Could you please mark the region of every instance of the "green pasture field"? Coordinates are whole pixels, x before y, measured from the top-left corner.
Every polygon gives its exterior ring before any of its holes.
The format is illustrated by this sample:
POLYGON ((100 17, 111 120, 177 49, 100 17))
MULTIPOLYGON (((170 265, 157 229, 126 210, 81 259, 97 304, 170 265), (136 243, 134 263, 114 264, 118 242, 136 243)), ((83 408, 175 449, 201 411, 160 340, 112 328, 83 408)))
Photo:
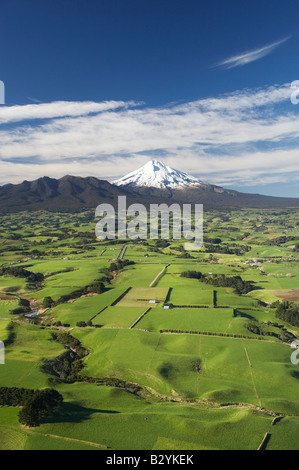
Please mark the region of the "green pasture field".
POLYGON ((0 323, 0 341, 4 342, 7 338, 9 333, 8 332, 8 326, 10 323, 9 321, 5 321, 1 320, 0 323))
POLYGON ((71 293, 75 290, 91 283, 98 279, 102 276, 100 270, 107 265, 101 261, 90 260, 87 262, 80 262, 72 260, 60 261, 56 266, 54 261, 36 262, 33 267, 27 268, 33 272, 40 272, 46 276, 43 288, 40 290, 36 291, 34 295, 37 300, 42 300, 49 295, 54 301, 63 296, 71 293), (72 271, 51 275, 49 274, 68 269, 69 268, 75 269, 72 271))
POLYGON ((99 375, 117 377, 152 388, 161 394, 173 397, 179 396, 190 399, 207 399, 221 403, 230 402, 241 402, 273 409, 278 412, 296 414, 299 409, 298 396, 296 390, 296 378, 292 375, 296 368, 290 362, 290 347, 282 344, 245 339, 212 337, 200 335, 147 333, 135 330, 108 330, 94 331, 81 329, 74 332, 83 345, 92 351, 92 355, 88 356, 84 373, 90 376, 99 375), (273 386, 278 393, 273 396, 273 386))
POLYGON ((298 252, 294 240, 278 245, 268 245, 275 237, 298 235, 299 213, 294 211, 248 210, 227 213, 216 211, 205 214, 205 237, 222 239, 210 252, 204 248, 196 252, 184 253, 184 240, 170 241, 169 247, 156 249, 156 240, 119 243, 101 242, 92 238, 95 222, 92 212, 86 211, 79 214, 50 214, 46 212, 11 214, 1 216, 0 245, 0 265, 20 265, 31 271, 43 273, 45 277, 43 284, 34 288, 22 278, 0 276, 0 294, 16 294, 15 300, 0 297, 0 341, 6 340, 5 364, 0 366, 0 386, 34 388, 53 387, 63 394, 64 402, 62 409, 35 428, 26 429, 18 423, 18 408, 0 407, 0 450, 16 449, 35 450, 102 450, 105 445, 110 450, 150 449, 159 450, 227 449, 258 449, 266 432, 271 434, 266 450, 298 449, 299 402, 298 397, 298 365, 291 364, 291 344, 281 341, 280 336, 286 330, 299 339, 299 329, 277 319, 275 309, 267 305, 279 299, 276 295, 299 288, 298 252), (43 360, 56 358, 66 351, 65 347, 53 339, 52 333, 60 331, 68 332, 79 340, 88 353, 83 362, 84 366, 80 373, 84 382, 61 380, 42 368, 43 360), (18 298, 32 298, 41 303, 47 295, 56 300, 109 274, 112 279, 104 281, 106 291, 60 304, 30 319, 20 315, 11 315, 10 310, 17 307, 18 298), (241 277, 254 283, 254 289, 246 295, 238 295, 230 288, 220 288, 180 276, 185 270, 241 277), (117 260, 124 243, 128 246, 123 258, 135 262, 117 271, 109 271, 111 262, 117 260), (92 381, 103 378, 123 381, 123 387, 99 386, 92 381), (134 383, 142 387, 141 397, 126 391, 126 383, 134 383), (166 265, 166 270, 153 287, 148 287, 166 265), (247 328, 251 324, 258 326, 263 333, 254 333, 247 328), (241 250, 242 254, 225 253, 226 247, 241 250), (92 326, 77 327, 78 322, 86 322, 92 318, 92 326), (255 257, 262 264, 255 266, 244 265, 245 261, 254 262, 255 257), (163 309, 165 300, 177 308, 163 309), (150 309, 133 328, 134 323, 149 307, 150 309), (281 418, 272 426, 275 413, 281 418))
POLYGON ((50 318, 54 317, 56 321, 59 321, 63 324, 67 324, 74 328, 77 322, 83 321, 87 322, 101 310, 101 306, 99 300, 101 295, 93 295, 77 299, 73 302, 65 303, 59 305, 49 310, 45 314, 45 318, 50 318))
MULTIPOLYGON (((148 404, 123 391, 108 387, 99 387, 95 385, 75 384, 71 387, 61 385, 59 389, 67 398, 59 417, 54 417, 35 429, 22 429, 17 422, 17 410, 10 408, 0 408, 1 450, 11 449, 26 450, 102 450, 93 445, 105 445, 109 449, 130 450, 140 450, 144 449, 173 451, 177 450, 214 449, 257 450, 265 434, 271 427, 272 417, 247 409, 235 407, 228 407, 216 409, 181 403, 156 403, 148 404)), ((284 432, 293 431, 296 423, 294 418, 284 422, 284 432)), ((279 428, 278 426, 273 428, 273 449, 282 448, 275 438, 279 428)), ((296 442, 294 438, 289 441, 283 440, 284 448, 296 448, 296 442)))
POLYGON ((240 320, 240 318, 233 318, 233 309, 231 308, 226 309, 200 308, 179 308, 169 309, 169 310, 157 308, 151 311, 141 319, 136 328, 159 332, 160 330, 171 329, 175 330, 196 331, 222 333, 227 333, 246 334, 246 331, 243 326, 244 320, 240 320))
POLYGON ((165 266, 157 263, 156 264, 144 262, 143 264, 139 263, 136 265, 125 267, 123 271, 119 273, 113 285, 117 286, 121 284, 122 286, 127 287, 148 287, 160 272, 163 268, 165 266))
POLYGON ((18 293, 22 293, 26 291, 27 284, 25 279, 21 278, 15 278, 8 276, 1 276, 0 279, 0 293, 13 293, 17 292, 18 293))
MULTIPOLYGON (((180 282, 179 285, 175 286, 171 291, 169 302, 170 302, 174 305, 187 305, 208 306, 213 307, 213 294, 214 290, 213 286, 208 286, 198 282, 197 280, 184 278, 184 281, 180 282)), ((161 283, 158 284, 161 285, 161 283)))
POLYGON ((117 306, 107 308, 94 319, 93 324, 100 325, 106 328, 130 328, 137 319, 144 313, 145 309, 144 307, 118 307, 119 303, 117 306))
POLYGON ((230 265, 232 266, 227 265, 215 264, 211 265, 210 263, 191 262, 187 262, 180 264, 176 261, 170 265, 167 269, 167 273, 172 274, 176 274, 180 275, 181 273, 189 270, 193 270, 201 273, 207 276, 209 273, 216 274, 223 274, 235 276, 237 275, 241 275, 243 271, 238 266, 230 265))
POLYGON ((166 300, 167 294, 169 289, 162 287, 133 287, 117 304, 120 308, 121 306, 128 307, 136 307, 140 306, 145 307, 155 307, 162 303, 166 300), (155 300, 157 303, 150 303, 151 300, 155 300))
POLYGON ((15 316, 10 314, 10 311, 18 307, 18 300, 0 300, 0 319, 5 318, 12 318, 15 316))
POLYGON ((63 346, 53 341, 51 336, 50 331, 38 329, 34 325, 26 324, 21 325, 15 322, 10 322, 11 332, 13 338, 13 342, 5 347, 5 364, 1 366, 0 375, 0 380, 1 386, 13 387, 36 388, 42 388, 48 386, 48 378, 41 370, 42 359, 53 358, 60 354, 63 350, 63 346))

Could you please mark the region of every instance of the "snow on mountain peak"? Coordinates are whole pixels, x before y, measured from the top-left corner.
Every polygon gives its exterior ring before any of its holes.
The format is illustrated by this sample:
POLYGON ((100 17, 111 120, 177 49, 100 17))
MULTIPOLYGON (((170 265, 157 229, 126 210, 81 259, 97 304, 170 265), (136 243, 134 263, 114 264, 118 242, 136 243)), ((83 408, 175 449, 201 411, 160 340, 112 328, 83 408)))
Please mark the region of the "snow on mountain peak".
POLYGON ((136 187, 152 187, 162 189, 182 189, 189 186, 198 186, 204 183, 203 182, 192 176, 174 169, 157 160, 151 160, 139 169, 126 175, 118 180, 112 182, 112 184, 119 186, 136 187))

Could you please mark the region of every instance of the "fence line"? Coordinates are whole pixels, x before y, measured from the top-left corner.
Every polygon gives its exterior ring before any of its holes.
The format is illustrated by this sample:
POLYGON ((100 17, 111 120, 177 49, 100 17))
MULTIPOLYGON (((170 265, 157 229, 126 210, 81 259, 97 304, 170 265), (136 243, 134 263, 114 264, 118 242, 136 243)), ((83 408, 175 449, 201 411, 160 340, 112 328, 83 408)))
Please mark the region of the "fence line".
POLYGON ((143 313, 129 328, 130 329, 131 329, 135 326, 136 326, 137 323, 152 309, 150 308, 149 308, 144 312, 143 313))
POLYGON ((163 275, 165 271, 170 265, 169 264, 165 266, 159 273, 155 278, 150 284, 149 287, 153 287, 159 279, 163 275))

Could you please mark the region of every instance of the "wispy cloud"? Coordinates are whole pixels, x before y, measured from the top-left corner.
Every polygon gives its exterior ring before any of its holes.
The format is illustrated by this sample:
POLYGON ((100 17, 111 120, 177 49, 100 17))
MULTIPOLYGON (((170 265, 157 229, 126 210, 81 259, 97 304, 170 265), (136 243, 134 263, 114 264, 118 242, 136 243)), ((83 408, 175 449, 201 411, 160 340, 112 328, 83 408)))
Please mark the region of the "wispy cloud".
POLYGON ((270 54, 277 48, 291 38, 291 35, 281 40, 265 46, 251 51, 248 51, 239 55, 233 56, 217 64, 218 66, 222 66, 228 69, 237 67, 241 67, 250 63, 258 60, 270 54))
POLYGON ((14 107, 1 107, 0 120, 3 124, 0 128, 0 184, 45 176, 60 177, 67 173, 84 176, 93 175, 103 179, 114 179, 136 169, 151 159, 153 154, 172 167, 191 173, 203 180, 222 185, 253 185, 276 180, 281 177, 288 181, 299 177, 299 117, 296 106, 291 104, 290 97, 292 91, 290 83, 251 90, 247 89, 228 94, 175 105, 153 108, 137 105, 133 102, 102 102, 49 103, 14 107))
POLYGON ((111 111, 118 109, 132 107, 133 107, 143 103, 116 101, 94 102, 90 101, 86 102, 74 102, 58 101, 56 102, 31 104, 22 106, 18 105, 7 107, 1 105, 0 112, 0 124, 27 120, 44 119, 58 118, 62 117, 87 115, 93 113, 97 113, 111 111))

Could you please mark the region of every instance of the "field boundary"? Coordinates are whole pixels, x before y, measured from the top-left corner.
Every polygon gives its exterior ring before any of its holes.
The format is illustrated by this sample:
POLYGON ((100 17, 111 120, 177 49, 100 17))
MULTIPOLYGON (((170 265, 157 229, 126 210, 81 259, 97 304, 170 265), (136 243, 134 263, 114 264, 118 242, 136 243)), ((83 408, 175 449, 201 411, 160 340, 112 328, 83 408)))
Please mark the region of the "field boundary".
POLYGON ((130 329, 134 328, 139 321, 151 310, 151 307, 150 307, 144 312, 143 312, 141 316, 136 320, 135 321, 129 328, 130 329))
POLYGON ((56 439, 72 442, 84 444, 103 449, 108 449, 108 446, 101 444, 91 442, 77 439, 65 437, 57 435, 49 434, 43 434, 44 436, 56 439))
POLYGON ((271 437, 271 436, 272 435, 267 432, 264 437, 260 445, 257 450, 266 450, 266 447, 271 437))
POLYGON ((126 243, 122 248, 117 258, 119 260, 123 259, 123 258, 128 246, 126 243))
POLYGON ((122 298, 133 288, 131 287, 128 288, 115 300, 111 303, 111 306, 114 306, 122 300, 122 298))
POLYGON ((163 267, 163 268, 154 279, 150 284, 149 287, 154 287, 155 285, 158 281, 164 274, 168 266, 169 268, 170 264, 167 264, 167 265, 163 267))
POLYGON ((89 321, 91 321, 95 318, 105 310, 107 309, 107 306, 106 306, 102 309, 96 314, 91 318, 90 319, 89 321))
MULTIPOLYGON (((260 408, 262 405, 261 400, 258 394, 254 378, 252 368, 252 364, 250 360, 248 352, 246 347, 244 345, 244 348, 246 355, 249 367, 250 374, 251 376, 252 382, 256 397, 259 402, 260 408)), ((265 437, 266 439, 266 436, 265 437)))
POLYGON ((199 331, 185 330, 164 329, 160 329, 160 334, 180 334, 199 335, 210 336, 222 338, 243 339, 248 340, 261 341, 269 343, 282 344, 288 344, 280 341, 267 340, 263 338, 254 338, 254 337, 235 334, 222 333, 210 332, 199 331))

